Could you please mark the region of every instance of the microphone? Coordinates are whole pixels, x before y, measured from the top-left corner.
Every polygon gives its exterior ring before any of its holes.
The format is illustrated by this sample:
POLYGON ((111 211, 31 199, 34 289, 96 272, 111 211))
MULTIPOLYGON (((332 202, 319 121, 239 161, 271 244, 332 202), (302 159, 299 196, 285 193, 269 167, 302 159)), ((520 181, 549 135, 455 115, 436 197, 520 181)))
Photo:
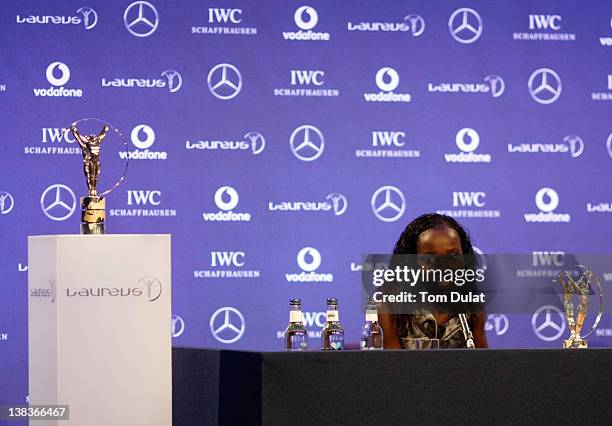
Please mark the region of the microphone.
POLYGON ((467 317, 465 313, 460 313, 458 316, 465 340, 466 340, 466 348, 470 349, 474 349, 475 347, 473 336, 471 331, 469 327, 467 317))

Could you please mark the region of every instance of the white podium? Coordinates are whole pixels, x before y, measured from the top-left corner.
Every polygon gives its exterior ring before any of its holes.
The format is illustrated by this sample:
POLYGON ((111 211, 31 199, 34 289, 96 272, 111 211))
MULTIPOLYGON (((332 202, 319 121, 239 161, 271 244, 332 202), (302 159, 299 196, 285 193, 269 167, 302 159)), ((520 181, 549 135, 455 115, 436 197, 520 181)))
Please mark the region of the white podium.
POLYGON ((172 425, 171 319, 171 235, 51 235, 28 237, 29 343, 29 391, 30 405, 69 405, 69 421, 36 421, 35 424, 67 424, 88 426, 133 425, 172 425))

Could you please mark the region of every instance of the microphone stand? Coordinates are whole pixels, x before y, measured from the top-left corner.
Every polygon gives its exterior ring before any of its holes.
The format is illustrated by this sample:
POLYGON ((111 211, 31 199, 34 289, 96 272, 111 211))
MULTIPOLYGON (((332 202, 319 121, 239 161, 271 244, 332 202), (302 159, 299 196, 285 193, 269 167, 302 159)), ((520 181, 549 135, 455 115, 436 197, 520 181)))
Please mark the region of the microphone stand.
POLYGON ((471 331, 469 327, 467 317, 465 313, 460 313, 458 316, 465 340, 466 340, 466 348, 469 349, 474 349, 475 347, 473 336, 471 331))

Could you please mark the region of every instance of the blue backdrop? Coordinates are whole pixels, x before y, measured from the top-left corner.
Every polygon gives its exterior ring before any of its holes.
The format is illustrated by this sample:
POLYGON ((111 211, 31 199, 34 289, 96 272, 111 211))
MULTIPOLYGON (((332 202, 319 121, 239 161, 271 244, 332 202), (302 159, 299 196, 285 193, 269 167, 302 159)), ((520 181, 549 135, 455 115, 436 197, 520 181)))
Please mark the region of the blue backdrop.
MULTIPOLYGON (((360 2, 118 1, 8 1, 0 14, 0 126, 2 137, 0 156, 0 266, 3 276, 0 292, 0 403, 23 402, 27 391, 27 235, 78 232, 79 218, 72 201, 85 193, 80 151, 70 136, 61 138, 60 129, 78 118, 101 117, 119 128, 129 141, 130 169, 125 184, 108 197, 108 233, 172 233, 173 334, 176 345, 266 350, 280 350, 290 297, 302 297, 313 346, 317 346, 326 297, 338 297, 348 342, 356 342, 362 322, 358 267, 362 254, 389 252, 406 224, 420 213, 436 211, 452 214, 470 230, 476 246, 485 253, 578 252, 609 252, 612 208, 610 169, 612 162, 612 4, 608 1, 532 1, 360 2)), ((492 315, 487 326, 492 347, 560 347, 563 335, 536 333, 539 317, 492 315)), ((612 326, 607 316, 591 345, 611 346, 612 326)), ((101 161, 119 161, 119 156, 108 148, 101 161)), ((104 267, 104 259, 78 260, 104 267)))

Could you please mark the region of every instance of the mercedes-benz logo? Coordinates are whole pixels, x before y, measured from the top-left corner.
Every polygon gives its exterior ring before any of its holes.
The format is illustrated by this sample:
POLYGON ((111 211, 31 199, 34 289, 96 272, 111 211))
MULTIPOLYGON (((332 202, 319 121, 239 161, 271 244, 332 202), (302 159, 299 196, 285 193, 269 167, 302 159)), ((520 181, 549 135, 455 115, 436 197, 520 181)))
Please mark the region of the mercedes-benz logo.
POLYGON ((208 74, 207 79, 208 88, 213 95, 218 98, 224 100, 228 100, 237 96, 241 90, 242 86, 242 78, 240 72, 234 65, 227 63, 222 63, 213 67, 208 74))
POLYGON ((475 42, 480 36, 482 32, 482 21, 480 15, 475 10, 468 8, 459 8, 450 17, 448 23, 450 33, 455 40, 461 43, 467 44, 475 42))
POLYGON ((532 73, 528 81, 529 92, 532 98, 537 102, 543 104, 550 104, 556 101, 560 96, 562 89, 561 80, 558 74, 554 70, 546 68, 540 68, 532 73))
POLYGON ((550 305, 546 305, 539 308, 532 316, 532 328, 537 337, 544 341, 549 342, 554 341, 561 337, 565 330, 565 320, 563 314, 557 307, 550 305))
POLYGON ((312 125, 302 125, 295 129, 290 136, 290 147, 293 154, 299 159, 303 161, 312 161, 318 158, 323 152, 325 144, 324 137, 321 131, 316 127, 312 125))
POLYGON ((559 201, 559 197, 557 192, 553 188, 544 187, 537 192, 535 196, 535 203, 539 210, 543 212, 552 212, 558 207, 559 201), (545 199, 548 198, 548 200, 545 199))
POLYGON ((326 200, 330 201, 332 203, 332 207, 335 215, 339 216, 345 213, 348 207, 348 202, 345 196, 341 194, 337 193, 331 193, 326 196, 326 200))
POLYGON ((230 211, 234 209, 238 204, 239 200, 239 196, 237 192, 233 187, 229 186, 222 186, 215 192, 214 199, 215 203, 220 210, 226 211, 230 211), (226 197, 228 200, 226 201, 226 197))
POLYGON ((125 10, 123 18, 126 29, 133 35, 137 37, 146 37, 152 34, 157 29, 159 21, 159 16, 155 7, 150 3, 146 1, 136 1, 129 5, 125 10))
POLYGON ((507 316, 502 314, 489 314, 485 323, 485 331, 493 331, 498 336, 504 335, 508 331, 509 327, 509 320, 507 316))
POLYGON ((302 270, 306 272, 310 272, 314 271, 318 269, 321 263, 321 257, 320 252, 316 249, 312 247, 303 247, 298 253, 296 258, 298 265, 302 270))
POLYGON ((411 33, 415 37, 422 35, 425 29, 425 21, 421 16, 417 15, 408 15, 404 17, 404 21, 408 21, 409 23, 411 33))
POLYGON ((403 194, 397 187, 386 185, 376 190, 371 199, 371 203, 372 211, 379 220, 386 222, 392 222, 398 220, 403 214, 405 210, 405 199, 403 194))
POLYGON ((90 7, 82 7, 77 10, 77 13, 81 13, 83 17, 83 23, 86 30, 90 30, 96 26, 98 18, 96 11, 90 7))
POLYGON ((244 135, 245 139, 249 141, 251 149, 253 154, 256 155, 260 154, 264 150, 266 143, 265 139, 263 135, 257 132, 249 132, 244 135))
POLYGON ((13 196, 9 193, 4 191, 0 191, 0 214, 3 215, 10 213, 13 210, 14 206, 14 201, 13 196))
POLYGON ((173 70, 165 70, 160 74, 167 79, 169 92, 172 93, 177 92, 182 86, 182 76, 177 71, 173 70))
POLYGON ((185 327, 185 323, 183 319, 183 318, 178 315, 172 315, 171 320, 171 334, 173 338, 175 338, 179 337, 183 334, 185 327))
POLYGON ((50 219, 56 221, 62 221, 70 217, 74 212, 76 208, 76 198, 74 193, 68 186, 61 184, 53 184, 44 191, 41 196, 40 202, 43 213, 50 219))
POLYGON ((63 86, 69 81, 70 77, 70 71, 69 67, 65 64, 61 62, 53 62, 47 67, 46 72, 46 77, 49 83, 55 86, 63 86), (61 73, 61 77, 56 78, 54 74, 56 69, 61 73))
POLYGON ((229 344, 238 341, 243 335, 245 331, 245 320, 241 312, 232 307, 223 307, 219 309, 212 315, 209 323, 211 332, 214 338, 221 343, 229 344))

